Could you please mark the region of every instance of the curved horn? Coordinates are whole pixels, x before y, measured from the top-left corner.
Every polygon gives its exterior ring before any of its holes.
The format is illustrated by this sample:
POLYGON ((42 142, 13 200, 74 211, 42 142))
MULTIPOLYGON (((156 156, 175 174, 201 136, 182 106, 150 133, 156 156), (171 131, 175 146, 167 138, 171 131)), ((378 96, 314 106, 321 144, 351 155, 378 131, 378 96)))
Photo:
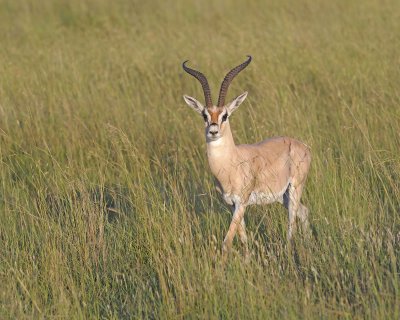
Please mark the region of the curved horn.
POLYGON ((237 74, 241 71, 248 66, 252 59, 253 58, 249 55, 248 54, 248 58, 246 61, 232 69, 232 70, 228 72, 223 81, 221 85, 218 102, 218 107, 222 107, 224 105, 227 92, 229 86, 232 81, 237 74))
POLYGON ((190 68, 185 65, 189 60, 187 60, 183 62, 182 66, 185 71, 197 79, 201 84, 203 89, 205 100, 206 106, 210 108, 213 104, 212 105, 211 93, 209 85, 206 77, 200 72, 190 68))

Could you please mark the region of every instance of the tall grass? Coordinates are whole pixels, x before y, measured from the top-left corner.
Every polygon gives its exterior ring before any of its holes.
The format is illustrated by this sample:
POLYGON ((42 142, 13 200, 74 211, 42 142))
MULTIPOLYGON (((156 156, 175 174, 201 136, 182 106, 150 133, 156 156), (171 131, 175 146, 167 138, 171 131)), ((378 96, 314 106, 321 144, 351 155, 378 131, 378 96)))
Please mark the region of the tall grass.
POLYGON ((0 0, 0 318, 220 318, 225 319, 370 318, 395 319, 400 317, 400 151, 400 33, 400 6, 398 1, 275 1, 151 1, 61 0, 25 1, 0 0), (252 254, 251 263, 244 265, 238 241, 225 270, 220 266, 220 247, 231 216, 216 193, 206 160, 202 120, 184 105, 182 93, 202 98, 201 86, 181 70, 181 62, 189 58, 192 65, 207 74, 215 97, 224 73, 249 54, 253 54, 254 62, 232 83, 228 99, 248 89, 250 96, 230 120, 236 143, 251 143, 276 135, 294 136, 312 146, 313 161, 303 200, 311 209, 312 240, 297 236, 290 252, 286 243, 287 215, 280 205, 252 207, 246 214, 252 254))

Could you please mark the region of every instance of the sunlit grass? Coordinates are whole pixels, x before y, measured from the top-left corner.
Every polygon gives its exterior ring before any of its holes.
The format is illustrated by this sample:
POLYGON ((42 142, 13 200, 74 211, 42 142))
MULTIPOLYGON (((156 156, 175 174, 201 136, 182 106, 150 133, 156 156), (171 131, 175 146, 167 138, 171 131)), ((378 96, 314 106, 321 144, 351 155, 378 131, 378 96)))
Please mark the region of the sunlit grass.
POLYGON ((0 247, 0 318, 220 318, 225 319, 370 318, 395 319, 400 317, 399 275, 400 243, 400 86, 399 51, 400 7, 397 1, 277 1, 244 3, 227 1, 200 2, 80 1, 4 1, 0 1, 0 247), (220 264, 220 248, 231 217, 215 190, 206 161, 202 119, 183 104, 183 93, 202 99, 200 84, 182 71, 181 64, 185 59, 208 76, 215 100, 222 76, 233 66, 243 61, 246 54, 252 54, 254 62, 233 81, 227 99, 249 90, 249 96, 232 118, 231 124, 236 143, 250 143, 281 134, 294 137, 312 146, 313 161, 303 200, 310 209, 313 239, 296 236, 291 252, 286 245, 287 215, 279 205, 253 207, 246 214, 252 257, 248 266, 242 262, 240 242, 234 241, 234 251, 225 270, 220 264))

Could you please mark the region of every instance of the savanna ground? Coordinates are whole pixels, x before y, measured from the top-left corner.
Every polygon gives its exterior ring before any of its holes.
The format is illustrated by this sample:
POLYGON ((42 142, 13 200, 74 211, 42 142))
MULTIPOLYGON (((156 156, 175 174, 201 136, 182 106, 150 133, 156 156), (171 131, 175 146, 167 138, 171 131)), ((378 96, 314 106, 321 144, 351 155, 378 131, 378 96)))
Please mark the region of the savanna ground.
POLYGON ((152 1, 58 0, 28 1, 0 0, 0 319, 49 318, 181 318, 258 319, 341 318, 399 319, 400 315, 400 148, 400 4, 398 0, 334 1, 152 1), (198 81, 183 72, 180 62, 190 58, 190 65, 203 71, 209 78, 215 100, 224 73, 244 60, 246 54, 253 54, 253 63, 232 82, 228 100, 248 89, 249 97, 230 120, 236 143, 252 143, 271 136, 288 135, 304 141, 312 147, 313 161, 303 200, 310 209, 313 237, 309 240, 297 234, 290 252, 286 244, 287 213, 280 205, 252 207, 246 214, 252 257, 249 265, 242 262, 240 242, 236 241, 226 269, 220 265, 222 240, 230 222, 230 213, 216 193, 206 159, 202 119, 184 104, 183 93, 204 99, 198 81))

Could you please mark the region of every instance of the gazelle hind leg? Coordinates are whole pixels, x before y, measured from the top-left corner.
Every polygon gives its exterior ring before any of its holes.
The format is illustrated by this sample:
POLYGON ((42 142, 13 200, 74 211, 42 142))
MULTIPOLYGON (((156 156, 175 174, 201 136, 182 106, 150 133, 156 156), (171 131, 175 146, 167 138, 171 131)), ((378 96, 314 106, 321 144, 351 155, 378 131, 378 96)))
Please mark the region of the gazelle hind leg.
POLYGON ((289 222, 288 239, 290 240, 293 235, 296 223, 296 216, 300 219, 302 224, 303 230, 308 229, 308 209, 300 202, 301 200, 302 192, 306 181, 310 166, 311 160, 311 154, 309 148, 304 149, 290 148, 290 155, 291 161, 290 169, 292 178, 287 191, 285 192, 284 203, 289 212, 289 222))
POLYGON ((291 240, 296 229, 296 217, 299 217, 303 224, 307 222, 307 215, 308 209, 300 203, 300 201, 303 187, 302 183, 296 186, 294 184, 290 184, 285 194, 284 204, 288 211, 288 231, 287 238, 289 242, 291 240))

